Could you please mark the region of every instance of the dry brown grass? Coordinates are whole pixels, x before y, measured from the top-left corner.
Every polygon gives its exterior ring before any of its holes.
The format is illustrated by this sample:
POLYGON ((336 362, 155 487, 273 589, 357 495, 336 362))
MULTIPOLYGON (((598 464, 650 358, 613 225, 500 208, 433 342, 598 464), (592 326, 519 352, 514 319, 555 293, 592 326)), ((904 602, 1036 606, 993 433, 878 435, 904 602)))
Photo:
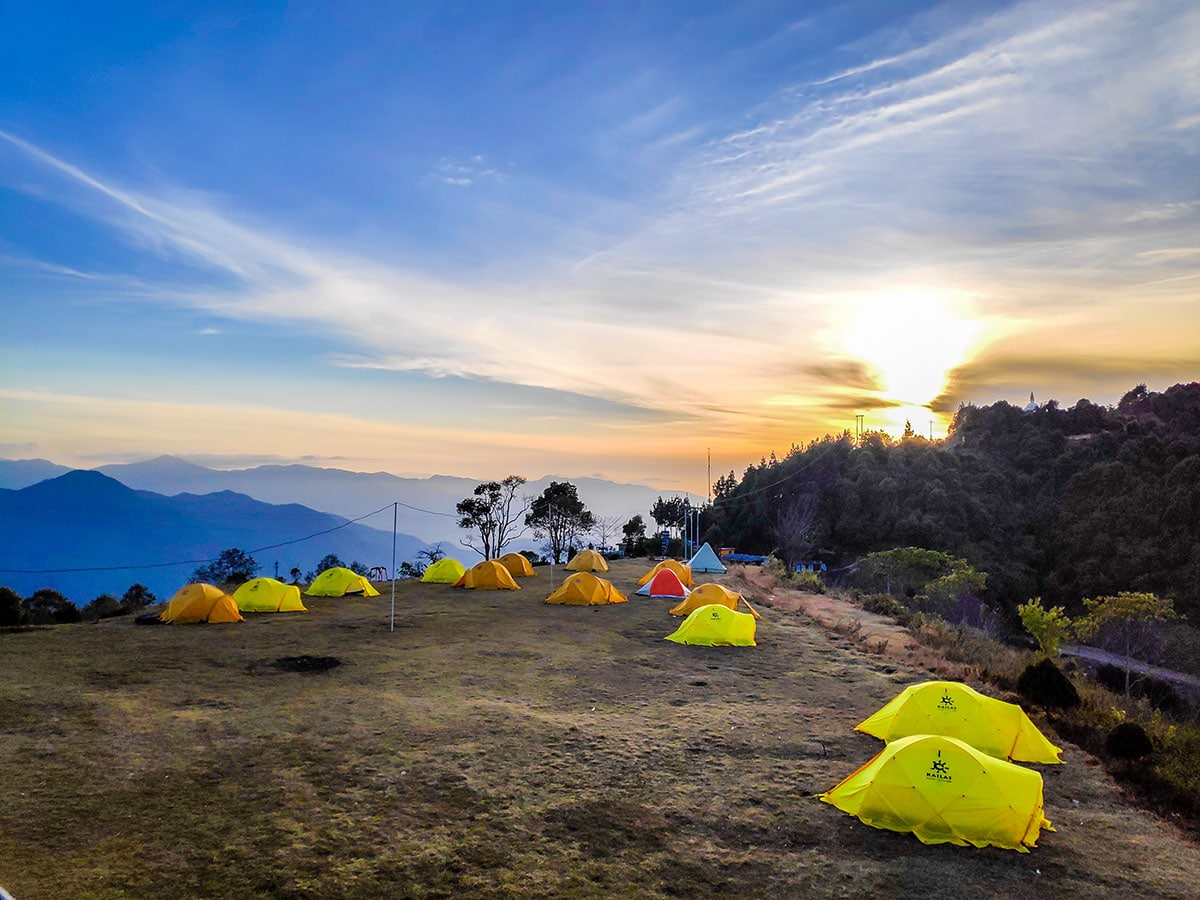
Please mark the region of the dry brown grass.
MULTIPOLYGON (((0 883, 22 900, 91 897, 498 897, 1103 896, 1188 897, 1200 881, 1200 855, 1170 825, 1125 805, 1109 779, 1069 749, 1065 767, 1044 767, 1048 816, 1057 826, 1031 854, 923 845, 912 837, 874 830, 812 798, 871 757, 879 743, 851 729, 906 684, 928 677, 927 660, 868 617, 852 638, 849 612, 840 631, 819 624, 785 588, 743 586, 762 614, 758 648, 686 648, 662 640, 674 627, 667 601, 639 598, 611 607, 547 607, 548 573, 543 569, 518 592, 482 592, 400 583, 396 632, 388 632, 389 594, 368 600, 312 598, 308 614, 257 616, 241 625, 137 627, 120 620, 0 636, 0 883), (289 672, 276 661, 299 656, 339 658, 343 665, 318 673, 289 672)), ((627 560, 609 574, 620 589, 630 592, 646 565, 627 560)))

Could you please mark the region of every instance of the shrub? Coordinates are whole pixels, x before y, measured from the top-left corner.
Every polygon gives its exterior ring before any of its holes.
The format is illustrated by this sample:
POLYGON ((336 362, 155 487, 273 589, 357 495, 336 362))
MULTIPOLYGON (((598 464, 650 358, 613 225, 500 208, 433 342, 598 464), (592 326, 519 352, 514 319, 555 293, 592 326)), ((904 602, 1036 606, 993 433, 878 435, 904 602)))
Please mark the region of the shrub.
POLYGON ((103 594, 98 596, 84 606, 81 612, 81 617, 86 620, 95 621, 100 619, 122 615, 128 613, 129 609, 122 606, 121 602, 111 594, 103 594))
POLYGON ((22 624, 22 599, 19 594, 7 587, 0 587, 0 627, 16 626, 22 624))
POLYGON ((1105 749, 1109 756, 1124 760, 1138 760, 1150 755, 1153 751, 1153 746, 1144 728, 1139 723, 1127 721, 1119 724, 1110 731, 1105 742, 1105 749))
POLYGON ((62 594, 52 589, 43 587, 22 602, 24 620, 30 624, 43 625, 79 622, 81 617, 78 608, 62 594))
POLYGON ((810 570, 804 570, 793 574, 792 579, 792 584, 796 589, 813 593, 822 594, 826 593, 826 587, 820 576, 816 573, 810 570))
POLYGON ((1080 706, 1080 697, 1074 685, 1050 659, 1046 658, 1026 667, 1017 680, 1017 691, 1032 704, 1048 709, 1068 709, 1080 706))
POLYGON ((869 612, 892 617, 901 625, 907 625, 911 620, 912 614, 908 607, 891 594, 883 593, 861 595, 859 601, 863 608, 869 612))

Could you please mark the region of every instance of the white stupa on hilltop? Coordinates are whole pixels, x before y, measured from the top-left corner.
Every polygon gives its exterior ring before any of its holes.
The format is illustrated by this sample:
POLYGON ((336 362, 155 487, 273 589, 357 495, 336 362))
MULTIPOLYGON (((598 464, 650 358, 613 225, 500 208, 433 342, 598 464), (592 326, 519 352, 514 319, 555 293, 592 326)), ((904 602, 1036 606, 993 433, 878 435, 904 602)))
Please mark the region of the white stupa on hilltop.
POLYGON ((1034 392, 1031 390, 1029 403, 1023 407, 1023 412, 1029 413, 1030 412, 1035 412, 1040 409, 1040 405, 1036 401, 1034 397, 1034 392))

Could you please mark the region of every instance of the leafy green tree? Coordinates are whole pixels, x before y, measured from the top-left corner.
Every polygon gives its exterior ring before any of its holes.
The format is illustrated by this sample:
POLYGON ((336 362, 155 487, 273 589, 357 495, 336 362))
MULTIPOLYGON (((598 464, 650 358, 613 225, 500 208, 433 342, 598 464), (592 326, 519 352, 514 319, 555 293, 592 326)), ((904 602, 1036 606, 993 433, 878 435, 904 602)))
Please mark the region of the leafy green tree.
POLYGON ((516 475, 510 475, 500 482, 492 481, 481 483, 473 490, 473 494, 456 505, 460 528, 477 532, 478 544, 475 534, 459 541, 463 545, 479 553, 486 559, 494 559, 501 555, 505 546, 524 532, 523 520, 529 504, 517 497, 517 492, 527 479, 516 475))
POLYGON ((253 557, 238 548, 230 548, 221 552, 217 559, 195 570, 191 578, 192 582, 205 582, 216 585, 240 585, 254 577, 260 567, 253 557))
POLYGON ((46 625, 79 622, 81 617, 79 609, 60 592, 48 588, 36 590, 31 596, 24 599, 22 605, 24 622, 35 625, 46 625))
POLYGON ((650 510, 651 516, 661 529, 682 528, 687 507, 683 498, 679 497, 670 498, 666 500, 659 496, 650 510))
POLYGON ((397 577, 401 579, 409 579, 420 578, 424 573, 426 567, 418 561, 416 562, 402 561, 398 569, 397 577))
POLYGON ((1058 655, 1061 644, 1069 632, 1072 623, 1061 605, 1046 609, 1039 596, 1018 607, 1018 611, 1022 625, 1037 641, 1041 651, 1047 658, 1058 655))
POLYGON ((158 601, 157 596, 141 583, 135 583, 126 590, 121 599, 122 606, 127 610, 133 612, 158 601))
POLYGON ((307 573, 304 580, 310 583, 321 573, 331 568, 349 568, 336 554, 331 554, 326 555, 319 560, 314 570, 307 573))
POLYGON ((643 546, 645 539, 646 525, 641 515, 637 513, 622 526, 622 531, 626 552, 629 556, 644 555, 643 546))
POLYGON ((578 544, 580 538, 595 526, 596 519, 578 496, 576 486, 568 482, 551 482, 541 495, 533 499, 525 519, 525 525, 532 528, 535 536, 548 542, 546 548, 555 564, 559 564, 564 553, 569 547, 578 544))
POLYGON ((1085 640, 1100 638, 1101 642, 1121 652, 1125 659, 1125 695, 1129 695, 1132 678, 1132 660, 1135 654, 1147 646, 1152 638, 1155 624, 1177 618, 1172 600, 1143 592, 1120 592, 1115 595, 1084 599, 1086 614, 1075 621, 1075 632, 1085 640))
POLYGON ((0 627, 8 627, 17 626, 22 623, 22 598, 18 593, 7 587, 0 586, 0 627))

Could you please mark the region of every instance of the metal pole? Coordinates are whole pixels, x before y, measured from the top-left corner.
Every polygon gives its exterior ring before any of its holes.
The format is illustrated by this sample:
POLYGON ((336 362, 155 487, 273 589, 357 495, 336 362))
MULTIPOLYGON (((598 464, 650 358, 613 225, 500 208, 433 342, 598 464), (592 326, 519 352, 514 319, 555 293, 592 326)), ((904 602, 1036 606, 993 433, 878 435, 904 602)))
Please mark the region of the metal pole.
POLYGON ((395 605, 396 585, 396 554, 397 534, 398 502, 394 502, 392 557, 391 614, 390 631, 394 632, 395 605))

